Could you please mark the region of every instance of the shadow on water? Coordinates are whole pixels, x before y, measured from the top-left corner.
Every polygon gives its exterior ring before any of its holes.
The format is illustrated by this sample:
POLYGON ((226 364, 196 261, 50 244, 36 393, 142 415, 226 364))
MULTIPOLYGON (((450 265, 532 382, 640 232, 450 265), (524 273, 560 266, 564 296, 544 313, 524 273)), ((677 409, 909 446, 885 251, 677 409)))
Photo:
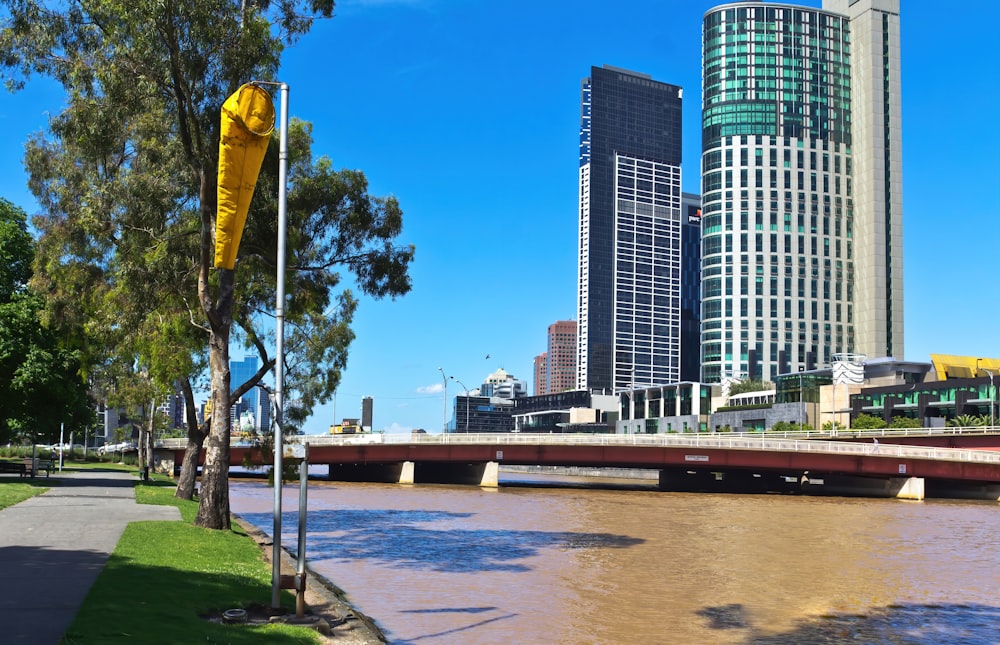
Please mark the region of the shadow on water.
POLYGON ((471 614, 478 613, 483 613, 499 609, 493 605, 488 607, 471 607, 449 608, 422 609, 408 610, 403 610, 399 613, 429 614, 440 613, 467 613, 471 614))
MULTIPOLYGON (((537 555, 540 549, 625 548, 644 543, 642 539, 606 533, 593 533, 509 530, 499 529, 429 528, 425 524, 468 518, 473 514, 442 511, 373 509, 369 510, 346 509, 342 510, 310 510, 308 516, 307 558, 312 561, 328 559, 375 561, 397 568, 455 573, 497 571, 518 572, 529 571, 530 567, 518 561, 537 555)), ((268 533, 273 526, 273 515, 265 513, 248 513, 241 516, 268 533)), ((282 524, 292 535, 283 537, 283 543, 293 548, 297 513, 283 513, 282 524)))
POLYGON ((740 604, 704 608, 696 613, 708 621, 707 627, 718 630, 745 629, 749 631, 746 641, 747 645, 830 645, 844 643, 857 643, 887 645, 989 645, 1000 642, 1000 608, 974 604, 894 605, 874 609, 864 615, 846 614, 825 615, 801 621, 790 630, 774 634, 755 626, 749 612, 740 604))

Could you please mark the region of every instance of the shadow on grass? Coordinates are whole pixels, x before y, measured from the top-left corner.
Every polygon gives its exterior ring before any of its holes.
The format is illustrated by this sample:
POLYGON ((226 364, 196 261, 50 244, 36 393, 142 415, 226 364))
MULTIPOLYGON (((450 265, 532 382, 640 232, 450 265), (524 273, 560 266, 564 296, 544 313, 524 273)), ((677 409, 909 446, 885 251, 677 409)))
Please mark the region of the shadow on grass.
MULTIPOLYGON (((509 530, 500 528, 474 529, 429 526, 435 523, 468 518, 473 514, 442 511, 373 509, 369 510, 313 510, 308 513, 306 554, 309 560, 338 559, 345 560, 366 560, 383 563, 397 568, 459 573, 501 571, 518 572, 531 570, 522 560, 536 555, 543 549, 627 548, 643 543, 642 539, 607 533, 509 530)), ((283 535, 283 544, 294 547, 298 513, 283 513, 282 524, 290 534, 283 535)), ((273 527, 273 515, 265 513, 243 514, 243 518, 269 533, 273 527)))
MULTIPOLYGON (((313 636, 303 630, 284 626, 260 625, 226 625, 208 620, 208 615, 217 615, 228 609, 270 605, 270 582, 245 571, 239 563, 219 562, 215 571, 202 571, 144 564, 112 554, 77 614, 73 609, 68 618, 75 618, 65 631, 62 643, 182 643, 209 642, 237 644, 262 642, 284 644, 316 642, 313 636)), ((58 642, 54 639, 33 638, 30 642, 58 642)))
POLYGON ((791 630, 776 634, 753 624, 752 618, 741 604, 733 604, 706 608, 695 613, 708 621, 708 628, 719 630, 742 629, 748 630, 746 645, 827 645, 839 643, 859 643, 888 645, 990 645, 998 642, 997 637, 1000 632, 1000 608, 975 604, 937 604, 933 605, 911 604, 895 605, 874 609, 863 615, 845 614, 825 615, 801 621, 791 630))

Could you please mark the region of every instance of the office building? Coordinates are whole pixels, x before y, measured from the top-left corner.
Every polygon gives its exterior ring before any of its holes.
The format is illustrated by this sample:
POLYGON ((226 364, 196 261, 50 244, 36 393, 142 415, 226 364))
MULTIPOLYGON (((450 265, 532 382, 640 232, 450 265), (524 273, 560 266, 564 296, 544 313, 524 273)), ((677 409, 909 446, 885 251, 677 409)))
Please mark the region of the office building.
POLYGON ((577 322, 571 321, 557 321, 548 327, 548 339, 546 357, 546 389, 538 394, 554 393, 576 389, 577 329, 577 322))
POLYGON ((681 348, 680 371, 680 381, 698 382, 700 378, 701 368, 701 341, 700 318, 701 296, 701 196, 682 192, 681 277, 681 315, 680 344, 681 348))
POLYGON ((533 360, 534 386, 533 393, 536 396, 548 393, 547 370, 547 365, 548 355, 546 351, 541 354, 536 356, 533 360))
POLYGON ((680 350, 681 130, 682 88, 657 81, 643 74, 607 66, 591 68, 591 76, 582 80, 580 144, 577 389, 617 390, 676 381, 679 376, 680 350))
MULTIPOLYGON (((255 387, 244 393, 238 402, 232 406, 230 413, 233 421, 238 420, 244 412, 253 415, 255 429, 260 430, 259 389, 255 387)), ((230 384, 233 391, 252 378, 258 372, 259 359, 255 357, 246 357, 241 361, 230 360, 230 384)))
POLYGON ((718 382, 735 376, 764 379, 830 364, 837 353, 903 358, 902 228, 899 81, 899 0, 824 0, 823 9, 757 2, 737 2, 707 11, 703 25, 702 281, 702 382, 718 382))

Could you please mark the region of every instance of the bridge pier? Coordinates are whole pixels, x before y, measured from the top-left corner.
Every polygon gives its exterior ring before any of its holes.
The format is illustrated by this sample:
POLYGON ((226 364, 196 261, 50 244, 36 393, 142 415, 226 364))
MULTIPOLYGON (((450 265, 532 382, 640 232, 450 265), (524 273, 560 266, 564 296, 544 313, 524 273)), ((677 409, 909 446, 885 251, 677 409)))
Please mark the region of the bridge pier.
POLYGON ((495 488, 499 485, 498 480, 499 466, 498 462, 463 463, 421 462, 407 461, 393 464, 331 464, 329 468, 329 480, 334 481, 367 482, 413 484, 422 483, 461 484, 495 488))

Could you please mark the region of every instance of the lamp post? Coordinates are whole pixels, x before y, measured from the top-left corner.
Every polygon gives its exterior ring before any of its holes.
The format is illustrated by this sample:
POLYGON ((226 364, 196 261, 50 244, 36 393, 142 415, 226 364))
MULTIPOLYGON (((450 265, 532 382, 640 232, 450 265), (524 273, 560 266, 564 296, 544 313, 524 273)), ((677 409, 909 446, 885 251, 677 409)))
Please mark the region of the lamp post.
POLYGON ((801 432, 803 430, 805 413, 805 405, 803 393, 803 368, 799 367, 799 387, 800 409, 800 426, 799 431, 801 432))
POLYGON ((442 425, 444 433, 447 433, 448 428, 447 427, 447 377, 444 372, 442 367, 437 368, 441 373, 443 381, 443 423, 442 425))
POLYGON ((457 382, 463 389, 465 393, 466 401, 465 433, 468 434, 469 430, 469 391, 467 387, 459 380, 452 376, 451 378, 457 382))
MULTIPOLYGON (((990 417, 990 427, 993 428, 995 420, 994 415, 994 399, 995 395, 994 376, 994 372, 984 368, 982 371, 986 372, 989 376, 990 380, 989 395, 990 417)), ((979 364, 983 359, 981 358, 977 358, 976 366, 977 376, 979 369, 979 364)))

